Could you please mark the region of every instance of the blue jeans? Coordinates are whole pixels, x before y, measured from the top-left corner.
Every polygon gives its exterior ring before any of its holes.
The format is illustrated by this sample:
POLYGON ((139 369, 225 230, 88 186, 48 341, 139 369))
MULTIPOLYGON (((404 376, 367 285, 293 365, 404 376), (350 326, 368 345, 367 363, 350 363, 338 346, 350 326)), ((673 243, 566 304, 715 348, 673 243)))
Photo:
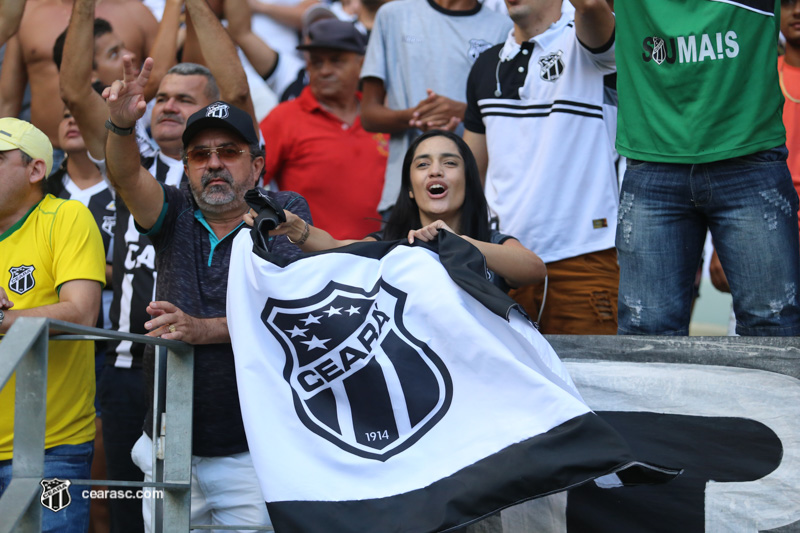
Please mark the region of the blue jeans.
POLYGON ((731 288, 738 334, 753 336, 800 336, 800 303, 797 290, 800 279, 800 244, 797 219, 798 197, 785 161, 788 152, 784 146, 746 156, 705 164, 668 164, 630 160, 622 183, 616 240, 620 268, 619 313, 619 334, 669 335, 688 335, 695 275, 701 259, 706 232, 708 228, 731 288))
MULTIPOLYGON (((56 446, 45 451, 44 479, 57 478, 61 480, 84 479, 89 479, 95 443, 91 441, 80 445, 66 445, 56 446)), ((47 508, 42 509, 42 531, 57 533, 86 533, 89 525, 89 512, 90 498, 82 498, 81 493, 92 488, 87 485, 72 485, 67 488, 71 501, 67 506, 55 512, 47 508)), ((0 496, 4 492, 11 480, 12 468, 12 460, 0 461, 0 496)))

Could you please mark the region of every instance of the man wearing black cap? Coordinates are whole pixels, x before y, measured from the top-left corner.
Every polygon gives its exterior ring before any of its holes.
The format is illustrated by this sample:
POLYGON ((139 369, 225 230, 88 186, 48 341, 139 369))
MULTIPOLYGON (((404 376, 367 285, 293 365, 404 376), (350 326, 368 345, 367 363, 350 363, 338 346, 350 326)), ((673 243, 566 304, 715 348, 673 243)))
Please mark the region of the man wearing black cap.
POLYGON ((360 94, 357 90, 360 71, 366 46, 366 38, 350 23, 334 19, 317 20, 309 26, 307 43, 297 47, 307 52, 307 69, 310 82, 297 99, 278 105, 260 124, 266 144, 265 181, 275 180, 281 190, 294 190, 308 199, 316 224, 339 239, 358 239, 381 228, 377 208, 381 195, 387 155, 388 139, 385 135, 366 132, 362 127, 360 117, 360 94))
MULTIPOLYGON (((232 350, 225 316, 228 267, 233 239, 243 226, 242 217, 249 209, 243 198, 244 192, 255 185, 262 172, 264 161, 251 115, 222 101, 214 102, 189 117, 182 137, 188 189, 159 184, 140 164, 135 138, 114 132, 132 126, 146 108, 141 94, 153 66, 149 58, 138 77, 129 58, 124 58, 125 79, 115 82, 106 93, 111 125, 106 148, 109 178, 129 208, 139 230, 150 238, 156 250, 157 283, 156 300, 146 309, 153 318, 145 324, 151 336, 180 340, 195 345, 192 472, 192 524, 242 524, 263 525, 269 521, 249 454, 240 411, 232 350)), ((278 204, 310 221, 307 203, 296 192, 271 193, 278 204)), ((300 252, 285 236, 271 240, 272 252, 292 256, 300 252)), ((145 505, 146 524, 149 511, 145 505)))

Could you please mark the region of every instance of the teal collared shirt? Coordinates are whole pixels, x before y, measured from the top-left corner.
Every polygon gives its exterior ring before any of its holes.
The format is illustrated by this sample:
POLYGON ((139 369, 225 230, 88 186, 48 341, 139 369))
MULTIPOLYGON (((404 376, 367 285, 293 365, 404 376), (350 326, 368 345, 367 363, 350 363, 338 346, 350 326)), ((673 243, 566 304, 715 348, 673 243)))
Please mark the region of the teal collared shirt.
POLYGON ((244 223, 242 220, 236 227, 221 239, 218 238, 213 230, 208 223, 203 214, 198 208, 194 212, 194 217, 208 230, 211 247, 208 259, 208 266, 211 266, 215 249, 220 242, 238 231, 238 230, 244 223))
MULTIPOLYGON (((207 262, 208 266, 212 264, 214 252, 218 244, 231 235, 237 232, 244 222, 240 222, 236 227, 221 239, 218 238, 199 208, 193 210, 194 219, 198 220, 209 233, 209 239, 211 246, 207 262)), ((168 202, 165 189, 164 184, 160 184, 164 195, 162 210, 156 222, 150 229, 146 230, 136 223, 136 227, 139 232, 148 237, 161 232, 162 227, 168 210, 168 202)))

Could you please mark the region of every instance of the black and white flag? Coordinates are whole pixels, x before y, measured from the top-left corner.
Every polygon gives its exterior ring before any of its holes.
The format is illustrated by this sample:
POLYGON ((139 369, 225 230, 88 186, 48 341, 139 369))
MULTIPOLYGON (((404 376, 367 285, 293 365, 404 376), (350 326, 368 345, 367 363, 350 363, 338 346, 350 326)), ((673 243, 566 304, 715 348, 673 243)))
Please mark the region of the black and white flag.
POLYGON ((305 255, 291 261, 254 249, 250 234, 241 232, 234 243, 228 285, 228 323, 234 349, 241 406, 251 453, 273 523, 277 532, 435 532, 466 524, 512 504, 593 481, 602 486, 668 481, 678 472, 636 462, 622 438, 587 407, 557 355, 508 297, 486 280, 484 258, 469 242, 442 231, 437 246, 394 243, 360 243, 325 253, 305 255))

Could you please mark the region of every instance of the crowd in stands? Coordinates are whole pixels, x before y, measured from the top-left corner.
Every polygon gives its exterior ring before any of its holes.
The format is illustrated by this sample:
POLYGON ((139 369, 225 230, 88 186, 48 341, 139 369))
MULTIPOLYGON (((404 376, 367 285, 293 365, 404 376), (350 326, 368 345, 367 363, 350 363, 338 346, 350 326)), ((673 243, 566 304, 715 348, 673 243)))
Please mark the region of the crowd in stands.
MULTIPOLYGON (((260 185, 288 218, 270 234, 272 252, 288 257, 365 240, 435 240, 439 230, 459 234, 484 253, 493 283, 517 301, 544 334, 687 335, 706 235, 712 235, 711 277, 715 287, 732 293, 737 335, 800 335, 798 196, 800 189, 800 6, 796 0, 754 1, 610 0, 343 0, 328 4, 311 0, 2 0, 0 9, 0 207, 0 336, 21 316, 39 316, 187 342, 196 346, 192 473, 192 524, 270 524, 247 448, 236 385, 234 361, 225 315, 228 261, 234 236, 254 222, 243 193, 260 185)), ((152 480, 152 349, 130 341, 50 343, 44 477, 152 480)), ((43 511, 43 531, 149 532, 153 500, 111 499, 105 509, 75 493, 69 509, 43 511)), ((0 391, 0 496, 11 478, 14 379, 0 391)))

